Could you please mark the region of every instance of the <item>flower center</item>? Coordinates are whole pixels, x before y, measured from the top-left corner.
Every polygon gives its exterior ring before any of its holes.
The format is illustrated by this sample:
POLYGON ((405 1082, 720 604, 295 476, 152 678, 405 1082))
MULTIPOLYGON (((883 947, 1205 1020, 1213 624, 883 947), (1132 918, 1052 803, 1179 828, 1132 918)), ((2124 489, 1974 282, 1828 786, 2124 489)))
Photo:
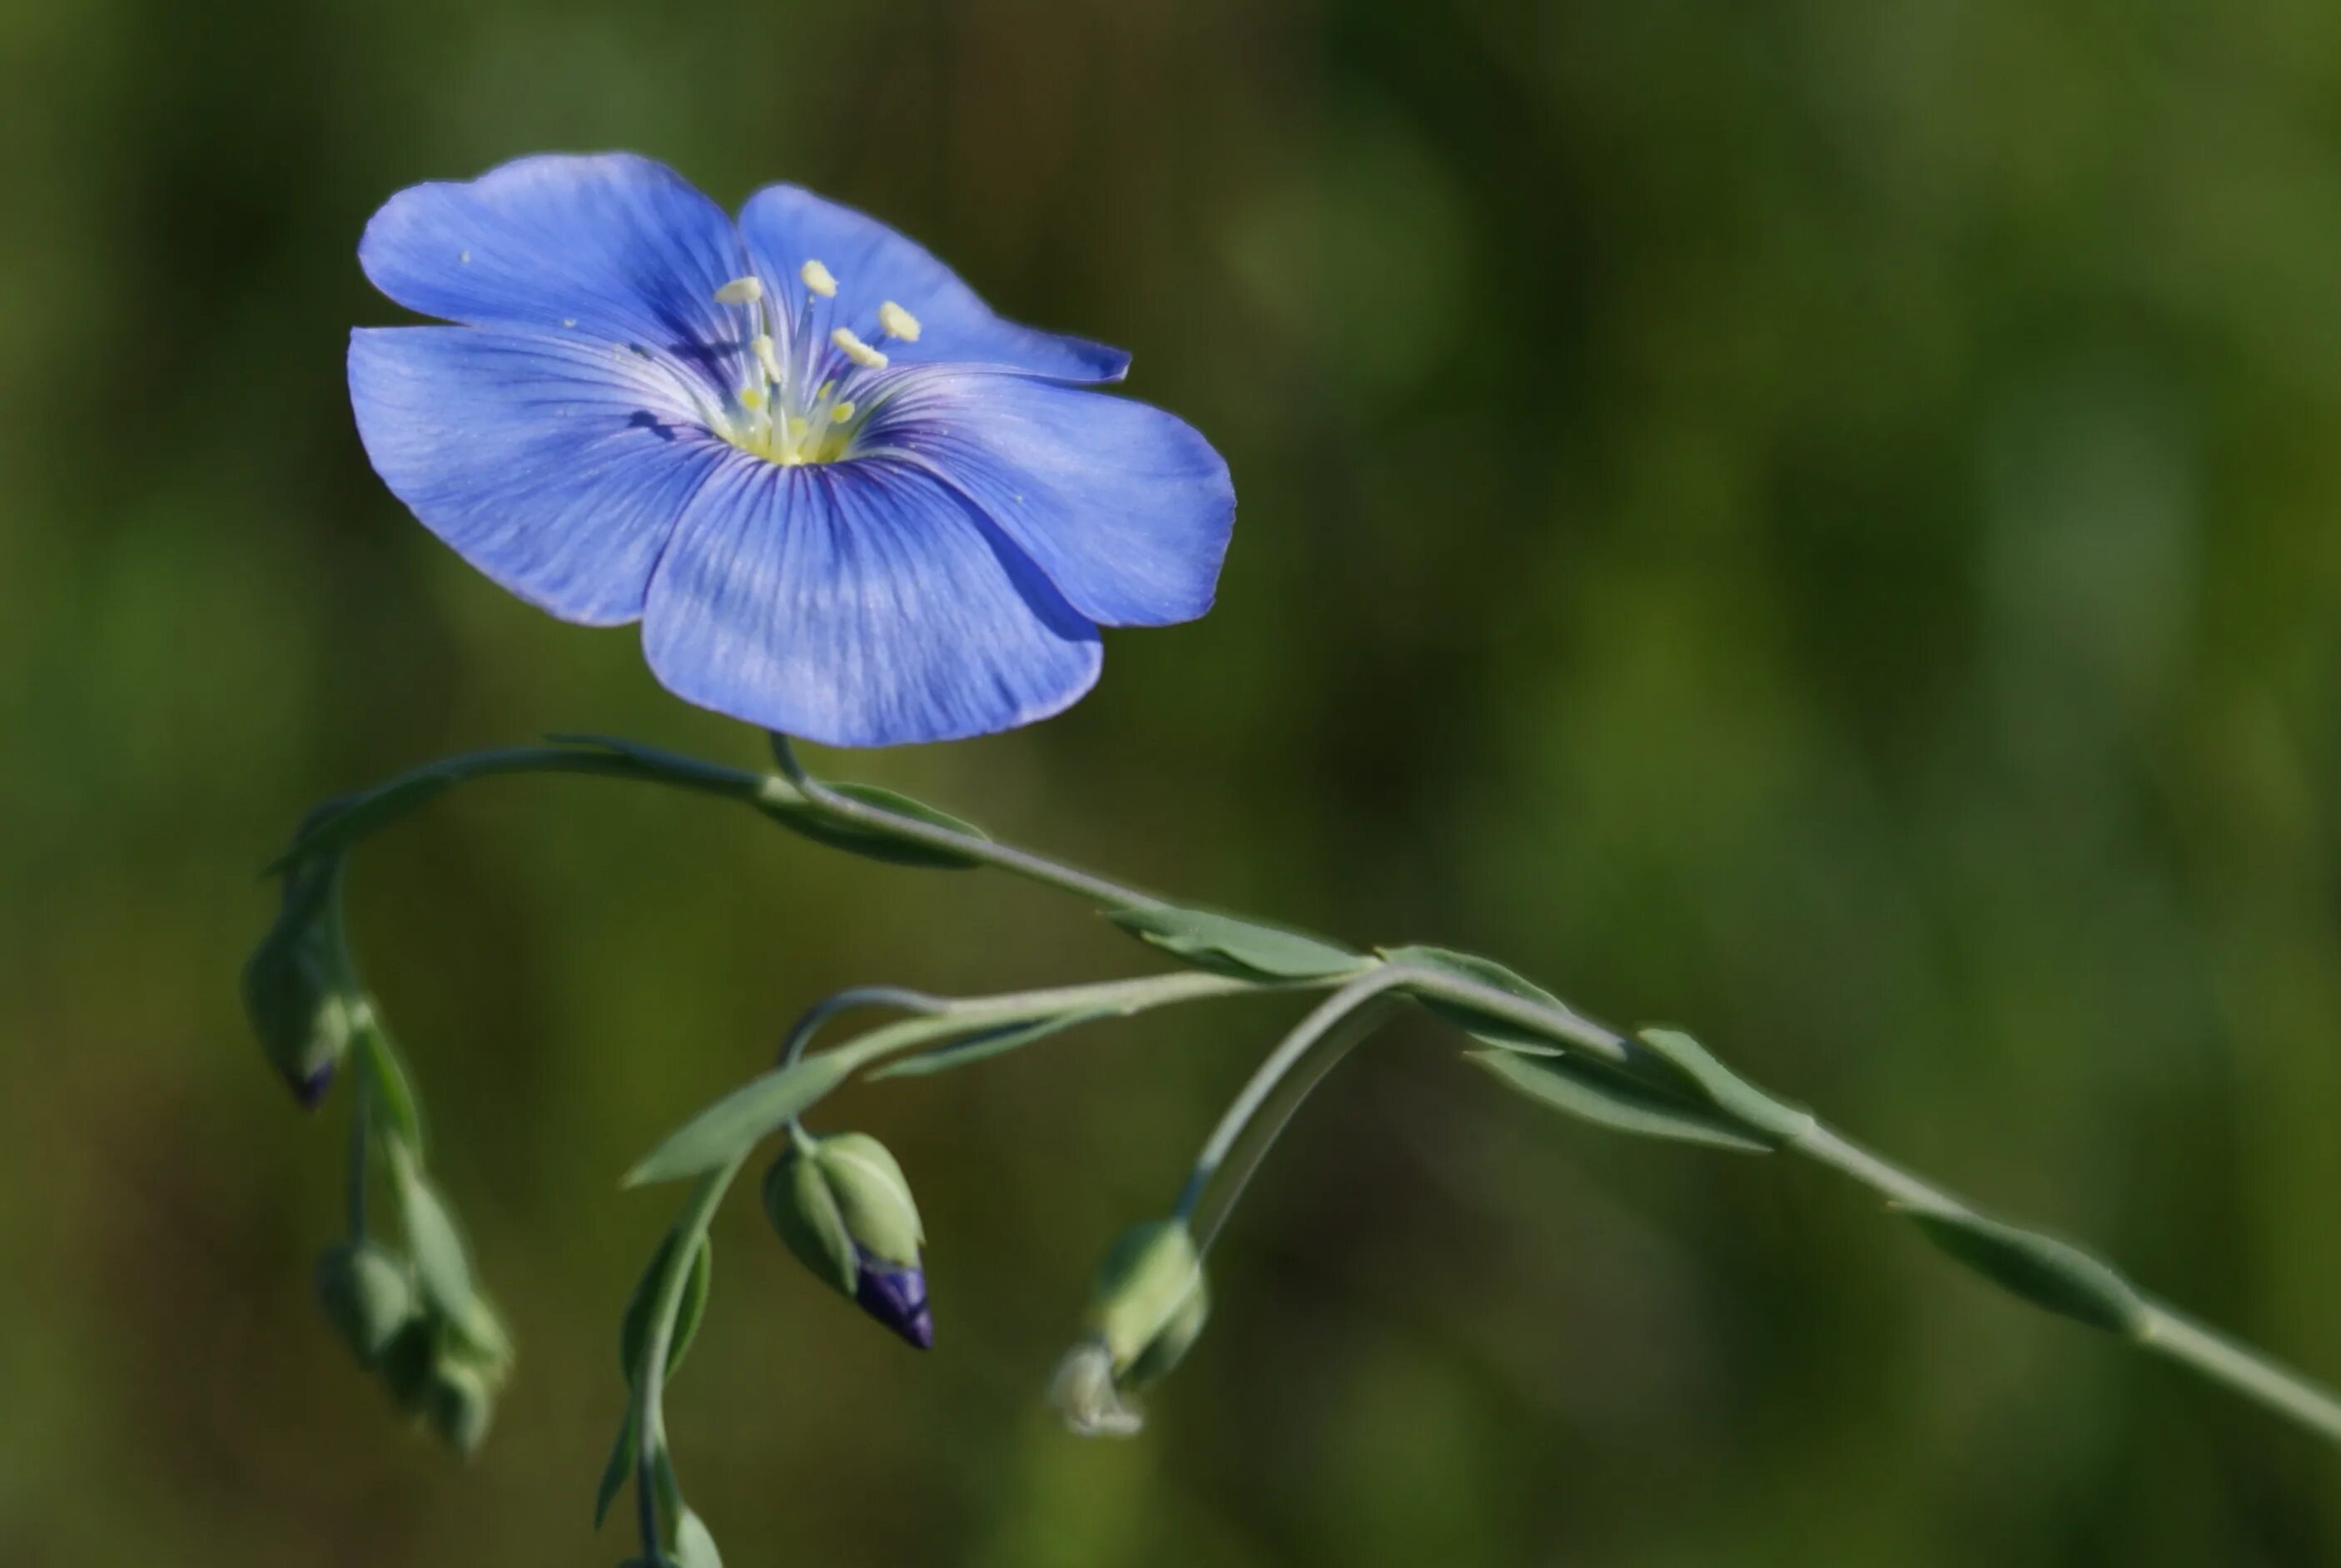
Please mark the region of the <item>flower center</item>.
MULTIPOLYGON (((716 303, 742 311, 754 369, 716 425, 716 432, 742 450, 782 465, 833 462, 852 456, 854 435, 875 404, 853 395, 871 372, 884 369, 890 359, 836 312, 837 281, 822 261, 809 258, 798 271, 805 293, 794 313, 780 314, 759 276, 752 273, 732 280, 714 292, 716 303)), ((865 330, 882 341, 916 342, 921 330, 917 318, 891 300, 882 303, 865 330)))

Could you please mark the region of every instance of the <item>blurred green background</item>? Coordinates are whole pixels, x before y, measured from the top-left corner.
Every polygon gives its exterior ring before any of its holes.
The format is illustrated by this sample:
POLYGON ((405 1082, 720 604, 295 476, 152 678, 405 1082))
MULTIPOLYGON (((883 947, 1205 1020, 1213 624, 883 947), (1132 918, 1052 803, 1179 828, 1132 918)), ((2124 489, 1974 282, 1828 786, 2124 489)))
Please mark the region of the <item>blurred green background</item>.
MULTIPOLYGON (((442 1169, 523 1348, 493 1444, 468 1471, 399 1425, 313 1316, 308 1265, 337 1225, 338 1111, 298 1116, 245 1037, 234 978, 272 908, 256 869, 310 801, 443 752, 590 728, 752 762, 759 738, 663 696, 626 634, 561 627, 472 575, 373 480, 350 428, 341 362, 349 325, 400 320, 354 265, 362 223, 393 190, 541 149, 633 147, 671 160, 726 203, 784 177, 879 213, 934 246, 1009 314, 1130 346, 1133 392, 1193 419, 1230 457, 1243 508, 1217 612, 1190 628, 1112 637, 1103 686, 1064 719, 985 742, 822 761, 1139 880, 1356 937, 1482 948, 1608 1017, 1684 1022, 1753 1075, 1979 1199, 2100 1244, 2147 1284, 2322 1374, 2341 1378, 2341 11, 2309 0, 1380 5, 1081 0, 795 5, 14 0, 0 16, 0 1030, 10 1071, 0 1101, 0 1564, 614 1563, 630 1543, 585 1517, 621 1398, 616 1312, 680 1193, 616 1194, 614 1176, 673 1122, 757 1066, 797 1007, 855 981, 986 991, 1143 970, 1151 957, 1049 894, 842 859, 713 804, 601 781, 502 781, 453 796, 359 857, 354 934, 436 1110, 442 1169)), ((735 1564, 1193 1565, 2296 1564, 2341 1561, 2341 1463, 2271 1417, 1977 1287, 1820 1171, 1613 1139, 1509 1099, 1414 1024, 1356 1058, 1296 1123, 1217 1255, 1218 1318, 1134 1444, 1085 1445, 1057 1430, 1038 1398, 1104 1242, 1168 1202, 1212 1116, 1294 1009, 1269 1002, 1068 1037, 983 1070, 856 1093, 824 1116, 886 1137, 928 1209, 940 1347, 915 1358, 802 1276, 742 1202, 722 1218, 714 1311, 672 1404, 682 1464, 735 1564)))

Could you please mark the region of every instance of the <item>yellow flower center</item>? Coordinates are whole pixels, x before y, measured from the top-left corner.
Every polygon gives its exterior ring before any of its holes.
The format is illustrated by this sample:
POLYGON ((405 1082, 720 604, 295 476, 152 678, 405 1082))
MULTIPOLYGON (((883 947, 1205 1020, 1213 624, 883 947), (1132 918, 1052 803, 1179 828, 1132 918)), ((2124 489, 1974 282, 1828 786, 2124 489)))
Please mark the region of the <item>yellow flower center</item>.
MULTIPOLYGON (((742 450, 784 466, 842 461, 853 455, 855 436, 880 399, 856 400, 851 393, 871 373, 886 368, 890 356, 844 321, 830 322, 839 288, 837 279, 819 259, 807 259, 799 270, 803 302, 792 314, 780 317, 769 307, 764 282, 753 273, 732 280, 713 292, 717 303, 743 313, 752 363, 749 376, 714 425, 717 433, 742 450)), ((868 331, 881 341, 916 342, 922 329, 918 319, 891 299, 881 304, 868 331)))

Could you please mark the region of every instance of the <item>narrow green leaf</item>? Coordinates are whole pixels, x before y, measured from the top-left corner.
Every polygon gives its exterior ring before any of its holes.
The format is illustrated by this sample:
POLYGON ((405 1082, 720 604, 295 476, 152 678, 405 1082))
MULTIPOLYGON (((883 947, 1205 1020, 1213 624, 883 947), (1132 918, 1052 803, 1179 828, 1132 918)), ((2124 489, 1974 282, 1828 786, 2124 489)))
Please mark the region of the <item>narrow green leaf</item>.
MULTIPOLYGON (((657 1301, 663 1294, 670 1272, 674 1237, 672 1232, 661 1243, 628 1304, 622 1324, 620 1349, 621 1371, 631 1382, 638 1376, 657 1301)), ((683 1361, 703 1317, 712 1284, 712 1240, 702 1236, 692 1261, 690 1275, 685 1281, 667 1352, 665 1372, 671 1376, 683 1361)))
MULTIPOLYGON (((974 868, 981 862, 958 850, 894 838, 883 830, 832 819, 818 806, 797 797, 780 798, 769 793, 756 798, 757 808, 781 826, 824 846, 888 863, 929 868, 961 869, 974 868)), ((981 840, 989 838, 980 828, 882 787, 849 783, 828 786, 833 792, 898 816, 981 840)))
POLYGON ((1507 1048, 1469 1051, 1467 1057, 1511 1088, 1541 1104, 1616 1131, 1686 1142, 1738 1152, 1764 1154, 1771 1147, 1693 1099, 1677 1097, 1627 1073, 1578 1057, 1529 1056, 1507 1048))
POLYGON ((1649 1027, 1638 1031, 1638 1040, 1692 1082, 1709 1102, 1731 1119, 1753 1130, 1776 1146, 1794 1142, 1809 1132, 1815 1122, 1810 1111, 1774 1098, 1730 1072, 1688 1033, 1669 1028, 1649 1027))
MULTIPOLYGON (((1478 956, 1424 945, 1381 950, 1390 963, 1429 969, 1490 987, 1526 1001, 1569 1010, 1558 997, 1499 963, 1478 956)), ((1488 1044, 1541 1056, 1557 1056, 1565 1048, 1549 1037, 1514 1021, 1448 998, 1423 995, 1420 999, 1425 1007, 1488 1044)))
POLYGON ((605 1522, 609 1510, 630 1479, 634 1465, 636 1417, 633 1404, 631 1399, 598 1485, 593 1517, 594 1527, 598 1531, 605 1522))
POLYGON ((455 1222, 409 1151, 393 1145, 389 1162, 400 1204, 410 1252, 426 1295, 451 1321, 468 1322, 475 1317, 475 1289, 466 1252, 455 1222))
POLYGON ((697 1175, 744 1156, 758 1142, 826 1095, 850 1075, 853 1064, 837 1052, 825 1052, 760 1076, 709 1107, 664 1140, 624 1177, 623 1185, 631 1187, 697 1175))
POLYGON ((1244 978, 1273 980, 1318 978, 1362 971, 1376 960, 1314 936, 1206 910, 1171 906, 1111 908, 1103 913, 1117 927, 1205 970, 1244 978))
POLYGON ((2063 1241, 1954 1209, 1898 1205, 1943 1252, 2017 1295, 2045 1310, 2122 1336, 2136 1337, 2144 1332, 2150 1317, 2143 1300, 2125 1277, 2105 1262, 2063 1241))
POLYGON ((722 1559, 711 1533, 698 1515, 686 1508, 681 1512, 675 1529, 675 1551, 679 1568, 722 1568, 722 1559))
POLYGON ((360 1035, 362 1058, 374 1092, 374 1106, 379 1126, 420 1157, 428 1148, 419 1105, 403 1060, 378 1013, 368 1004, 368 1023, 360 1035))
POLYGON ((872 1078, 920 1077, 995 1057, 1069 1028, 1121 1015, 1108 1008, 1059 1014, 1045 1018, 1001 1026, 886 1065, 872 1073, 872 1078))

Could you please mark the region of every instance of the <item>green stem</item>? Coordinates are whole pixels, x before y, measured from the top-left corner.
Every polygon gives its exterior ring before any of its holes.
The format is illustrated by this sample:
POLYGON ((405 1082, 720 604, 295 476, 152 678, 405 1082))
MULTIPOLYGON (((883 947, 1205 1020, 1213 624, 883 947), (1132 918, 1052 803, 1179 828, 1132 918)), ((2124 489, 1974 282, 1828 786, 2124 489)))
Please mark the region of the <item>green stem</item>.
MULTIPOLYGON (((2197 1322, 2158 1300, 2145 1297, 2146 1320, 2130 1337, 2138 1345, 2187 1366, 2204 1376, 2334 1441, 2341 1442, 2341 1400, 2301 1374, 2197 1322)), ((1891 1204, 1911 1208, 1975 1215, 1974 1207, 1925 1179, 1901 1168, 1816 1122, 1808 1132, 1788 1146, 1885 1196, 1891 1204)))
MULTIPOLYGON (((802 769, 784 739, 774 737, 779 775, 752 773, 623 743, 513 749, 460 757, 400 776, 305 831, 280 864, 348 846, 456 783, 503 774, 555 772, 627 778, 732 799, 766 809, 812 812, 858 832, 954 856, 1076 895, 1104 908, 1160 908, 1158 897, 1016 847, 895 811, 827 787, 802 769)), ((1323 1025, 1305 1039, 1289 1036, 1216 1132, 1201 1164, 1217 1169, 1276 1087, 1357 1005, 1399 991, 1457 1003, 1613 1066, 1633 1066, 1645 1050, 1639 1043, 1573 1011, 1449 973, 1390 963, 1355 978, 1310 1016, 1323 1025)), ((992 1023, 1012 1023, 1083 1003, 1120 1011, 1108 998, 1127 1000, 1129 1011, 1185 997, 1263 988, 1267 983, 1195 974, 965 1000, 935 1014, 896 1021, 840 1046, 855 1069, 896 1052, 992 1023)), ((2341 1441, 2341 1401, 2308 1380, 2154 1302, 2140 1343, 2331 1438, 2341 1441)), ((1791 1146, 1899 1203, 1946 1205, 1973 1212, 1928 1184, 1818 1125, 1791 1146)), ((702 1191, 727 1184, 737 1166, 702 1177, 702 1191)))
MULTIPOLYGON (((745 1160, 745 1155, 701 1176, 674 1226, 667 1254, 668 1261, 636 1370, 636 1481, 638 1522, 644 1553, 654 1568, 666 1563, 658 1518, 661 1485, 672 1484, 661 1474, 666 1445, 662 1403, 667 1364, 681 1306, 701 1246, 722 1199, 745 1160)), ((680 1493, 670 1511, 679 1513, 680 1493)))

